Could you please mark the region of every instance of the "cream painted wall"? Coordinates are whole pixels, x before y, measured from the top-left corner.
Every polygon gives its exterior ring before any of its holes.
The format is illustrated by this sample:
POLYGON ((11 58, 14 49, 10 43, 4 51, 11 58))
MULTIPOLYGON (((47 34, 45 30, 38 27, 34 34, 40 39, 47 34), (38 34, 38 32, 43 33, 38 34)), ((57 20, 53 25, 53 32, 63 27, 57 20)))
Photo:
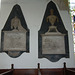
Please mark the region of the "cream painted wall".
POLYGON ((50 0, 19 0, 21 1, 17 0, 18 1, 12 0, 14 1, 10 0, 12 1, 10 3, 9 0, 4 1, 6 2, 2 2, 1 7, 1 16, 0 21, 1 19, 0 24, 0 30, 2 29, 11 11, 13 6, 17 3, 20 5, 25 18, 27 24, 29 29, 30 29, 30 53, 23 53, 20 57, 16 58, 12 58, 10 57, 5 53, 0 53, 0 69, 9 68, 10 68, 10 65, 13 64, 15 65, 15 68, 37 68, 37 63, 40 63, 41 64, 41 68, 62 68, 63 66, 63 62, 66 62, 67 63, 67 67, 75 67, 74 54, 73 49, 74 51, 73 46, 72 31, 71 23, 70 20, 70 16, 68 12, 66 11, 60 11, 58 7, 57 5, 57 7, 61 16, 61 17, 66 29, 68 30, 69 38, 69 46, 70 54, 70 58, 62 58, 58 61, 56 62, 52 62, 45 58, 43 58, 39 59, 38 56, 38 30, 40 29, 43 18, 47 4, 50 0))

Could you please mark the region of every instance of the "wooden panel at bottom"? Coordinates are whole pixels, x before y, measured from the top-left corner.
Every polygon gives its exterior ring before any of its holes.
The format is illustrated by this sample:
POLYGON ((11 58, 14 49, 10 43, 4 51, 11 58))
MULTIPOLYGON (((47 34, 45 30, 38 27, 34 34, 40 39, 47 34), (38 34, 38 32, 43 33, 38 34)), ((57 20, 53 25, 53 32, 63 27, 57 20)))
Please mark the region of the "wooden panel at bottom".
POLYGON ((38 70, 36 69, 15 69, 13 75, 38 75, 38 70))
MULTIPOLYGON (((38 69, 14 69, 13 74, 14 75, 38 75, 38 69)), ((56 69, 40 69, 41 73, 41 75, 65 75, 63 73, 63 71, 64 73, 63 68, 58 68, 56 69)), ((0 69, 0 73, 2 73, 9 70, 10 69, 0 69)), ((75 71, 75 68, 68 68, 70 69, 75 71)), ((71 74, 69 73, 69 75, 73 75, 71 74)))

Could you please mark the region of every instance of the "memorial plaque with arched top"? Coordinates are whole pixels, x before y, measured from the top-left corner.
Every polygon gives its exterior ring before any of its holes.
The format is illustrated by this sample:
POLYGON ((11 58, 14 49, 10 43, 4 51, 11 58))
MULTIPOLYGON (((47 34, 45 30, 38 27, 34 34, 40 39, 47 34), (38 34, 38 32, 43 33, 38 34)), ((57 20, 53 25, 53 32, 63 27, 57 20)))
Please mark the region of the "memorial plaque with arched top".
POLYGON ((69 49, 68 36, 68 32, 65 28, 59 13, 56 6, 54 2, 50 1, 47 6, 44 17, 42 23, 40 30, 38 32, 38 50, 39 48, 38 53, 39 58, 43 58, 44 57, 52 61, 53 62, 57 61, 61 58, 64 57, 68 58, 69 56, 69 49))
POLYGON ((1 52, 6 52, 9 56, 13 57, 17 57, 23 53, 24 52, 29 52, 29 30, 26 23, 21 9, 19 5, 17 3, 13 8, 6 22, 4 27, 3 28, 1 32, 1 52))

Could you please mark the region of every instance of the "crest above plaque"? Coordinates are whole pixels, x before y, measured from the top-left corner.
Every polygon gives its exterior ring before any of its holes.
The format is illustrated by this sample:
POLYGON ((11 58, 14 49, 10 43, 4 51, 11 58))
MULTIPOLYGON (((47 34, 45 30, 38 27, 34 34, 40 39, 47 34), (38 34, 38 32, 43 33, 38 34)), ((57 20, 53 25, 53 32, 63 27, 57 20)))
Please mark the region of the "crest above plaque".
POLYGON ((4 26, 4 27, 1 32, 1 52, 5 52, 10 56, 14 58, 19 56, 24 52, 29 52, 29 30, 26 23, 21 9, 19 5, 17 3, 13 8, 4 26))
POLYGON ((44 57, 48 59, 53 62, 55 62, 64 57, 69 58, 69 49, 68 36, 68 32, 65 28, 59 13, 55 4, 51 1, 50 1, 47 6, 44 17, 42 23, 40 30, 38 32, 38 50, 39 48, 38 53, 39 58, 44 58, 44 57))

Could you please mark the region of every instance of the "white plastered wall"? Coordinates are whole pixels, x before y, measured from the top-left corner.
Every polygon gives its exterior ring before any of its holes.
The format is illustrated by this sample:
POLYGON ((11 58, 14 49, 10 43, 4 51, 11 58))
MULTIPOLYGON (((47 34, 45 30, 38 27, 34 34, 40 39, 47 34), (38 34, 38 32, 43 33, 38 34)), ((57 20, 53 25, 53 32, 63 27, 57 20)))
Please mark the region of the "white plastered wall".
MULTIPOLYGON (((10 68, 11 63, 12 64, 16 65, 13 67, 18 68, 37 68, 37 63, 40 63, 41 64, 41 68, 62 68, 63 66, 63 62, 66 62, 67 63, 67 67, 73 67, 71 68, 75 67, 74 56, 73 42, 72 35, 72 29, 71 25, 70 16, 68 12, 66 11, 60 11, 58 7, 57 5, 57 7, 59 11, 61 17, 66 29, 68 30, 69 43, 70 57, 71 58, 62 58, 58 61, 56 62, 52 62, 45 58, 43 58, 39 59, 38 56, 38 30, 40 29, 43 18, 45 11, 47 5, 50 0, 15 0, 17 1, 13 0, 14 1, 10 0, 12 1, 6 0, 7 1, 3 0, 5 1, 1 3, 1 11, 0 26, 0 32, 1 30, 4 26, 13 7, 17 2, 20 6, 24 15, 27 25, 30 30, 30 53, 25 53, 25 52, 20 56, 17 58, 13 58, 9 57, 6 53, 0 53, 0 69, 10 68)), ((0 37, 1 39, 1 35, 0 37)))

